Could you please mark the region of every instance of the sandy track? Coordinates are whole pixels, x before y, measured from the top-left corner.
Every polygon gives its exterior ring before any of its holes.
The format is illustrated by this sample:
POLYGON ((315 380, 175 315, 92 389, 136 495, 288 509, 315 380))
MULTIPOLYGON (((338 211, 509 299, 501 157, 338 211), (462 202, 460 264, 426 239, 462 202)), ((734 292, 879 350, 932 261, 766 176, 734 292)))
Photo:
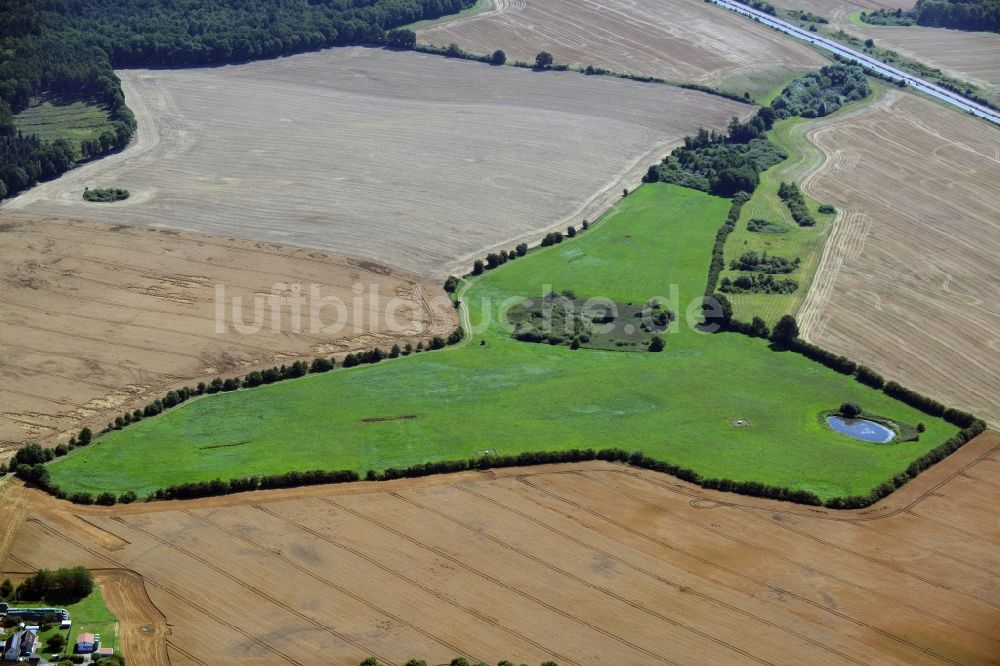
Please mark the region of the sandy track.
MULTIPOLYGON (((425 338, 449 332, 456 324, 455 313, 437 283, 361 260, 283 246, 188 234, 5 213, 0 217, 2 305, 0 344, 5 352, 0 363, 0 444, 15 445, 26 440, 51 442, 88 423, 101 426, 125 409, 134 409, 174 387, 299 359, 379 346, 390 348, 395 340, 425 338), (274 320, 266 301, 261 331, 243 335, 234 327, 233 298, 243 298, 242 322, 254 322, 254 295, 268 295, 278 284, 278 294, 300 283, 305 297, 316 284, 321 298, 337 298, 346 305, 342 329, 313 329, 309 304, 302 306, 301 331, 294 332, 291 306, 285 303, 274 320), (216 284, 225 286, 224 331, 217 329, 216 284), (383 315, 393 298, 400 304, 397 333, 383 315)), ((332 304, 320 311, 322 326, 338 321, 332 304)))
POLYGON ((824 166, 804 183, 804 189, 818 200, 831 202, 841 210, 810 293, 800 314, 806 336, 821 346, 847 355, 946 403, 959 405, 987 419, 992 424, 1000 423, 1000 329, 1000 282, 995 280, 1000 199, 1000 135, 989 131, 979 122, 909 94, 891 94, 878 103, 846 118, 834 118, 811 133, 810 139, 829 156, 824 166))
POLYGON ((992 630, 1000 618, 1000 537, 992 507, 1000 497, 1000 486, 984 480, 1000 461, 1000 437, 988 432, 880 504, 864 511, 836 512, 706 491, 666 476, 604 463, 512 469, 373 484, 367 483, 254 493, 241 496, 113 508, 73 507, 13 485, 34 507, 2 567, 8 571, 81 562, 98 570, 100 583, 120 586, 110 596, 126 631, 147 645, 126 647, 130 663, 355 663, 369 653, 396 665, 417 654, 439 664, 459 653, 493 662, 504 657, 535 662, 551 657, 564 664, 859 663, 990 663, 1000 644, 992 630), (55 511, 71 512, 128 544, 113 550, 53 520, 55 511), (140 574, 150 597, 141 593, 132 572, 113 582, 106 572, 117 568, 140 574))
POLYGON ((799 70, 818 67, 824 62, 818 55, 793 41, 717 7, 695 0, 671 0, 628 2, 607 2, 556 0, 528 0, 499 7, 495 10, 418 30, 419 41, 440 45, 454 42, 472 52, 487 53, 500 48, 512 59, 532 62, 539 51, 546 50, 553 54, 557 62, 575 66, 594 65, 616 71, 678 80, 703 82, 728 74, 744 72, 748 74, 777 67, 799 70))
POLYGON ((126 97, 139 121, 138 143, 117 156, 88 164, 5 203, 0 212, 20 210, 124 224, 178 229, 312 247, 360 257, 441 278, 496 245, 536 239, 546 229, 564 226, 592 213, 644 169, 644 161, 655 162, 678 140, 702 126, 722 128, 733 115, 748 116, 754 108, 716 97, 665 86, 555 72, 543 73, 378 49, 345 48, 238 66, 204 69, 120 72, 126 97), (109 184, 129 188, 130 200, 99 207, 80 200, 84 187, 109 184))

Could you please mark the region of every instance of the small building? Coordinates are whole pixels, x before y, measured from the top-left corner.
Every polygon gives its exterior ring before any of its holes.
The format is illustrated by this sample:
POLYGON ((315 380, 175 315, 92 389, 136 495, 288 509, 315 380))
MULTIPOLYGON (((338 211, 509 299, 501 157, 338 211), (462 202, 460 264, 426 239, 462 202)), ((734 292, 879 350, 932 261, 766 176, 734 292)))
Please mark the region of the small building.
POLYGON ((60 630, 67 630, 71 628, 72 624, 71 620, 68 618, 61 620, 60 625, 60 630))
POLYGON ((80 653, 90 653, 94 651, 95 647, 95 636, 91 633, 79 633, 76 639, 75 652, 80 653))
POLYGON ((104 647, 98 649, 95 654, 98 659, 113 656, 114 652, 113 648, 108 647, 104 647))

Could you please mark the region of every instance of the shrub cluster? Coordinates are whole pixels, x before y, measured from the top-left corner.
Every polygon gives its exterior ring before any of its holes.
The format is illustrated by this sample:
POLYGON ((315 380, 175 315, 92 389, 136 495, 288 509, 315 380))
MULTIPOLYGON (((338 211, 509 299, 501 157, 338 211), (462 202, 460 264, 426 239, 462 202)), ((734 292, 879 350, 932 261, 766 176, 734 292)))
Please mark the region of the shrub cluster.
POLYGON ((719 288, 722 293, 751 293, 774 294, 785 294, 794 293, 798 288, 799 284, 796 280, 789 278, 778 279, 768 273, 756 273, 749 275, 740 275, 734 278, 726 277, 722 279, 719 288))
POLYGON ((793 219, 799 226, 808 227, 814 226, 816 222, 809 211, 804 198, 798 186, 794 182, 790 183, 781 182, 779 186, 778 195, 784 202, 789 210, 793 219))
POLYGON ((754 117, 745 123, 733 118, 724 135, 702 128, 697 135, 686 137, 684 146, 677 148, 659 164, 650 167, 644 179, 648 182, 669 182, 727 197, 739 191, 753 192, 759 183, 759 173, 787 158, 785 152, 764 135, 776 120, 798 115, 813 117, 832 113, 845 101, 866 96, 869 92, 864 70, 855 64, 839 62, 791 82, 769 106, 762 107, 754 117))
POLYGON ((119 188, 96 188, 92 189, 86 188, 83 194, 83 198, 87 201, 91 202, 108 203, 127 199, 131 195, 127 189, 119 188))
POLYGON ((742 254, 739 258, 730 262, 730 270, 751 271, 773 274, 785 274, 790 273, 797 269, 801 262, 800 258, 789 259, 784 257, 770 256, 766 251, 762 253, 752 250, 742 254))
POLYGON ((812 72, 789 83, 771 105, 779 119, 797 116, 808 118, 822 117, 837 111, 844 103, 862 99, 871 93, 863 67, 855 64, 835 64, 822 67, 818 72, 812 72))

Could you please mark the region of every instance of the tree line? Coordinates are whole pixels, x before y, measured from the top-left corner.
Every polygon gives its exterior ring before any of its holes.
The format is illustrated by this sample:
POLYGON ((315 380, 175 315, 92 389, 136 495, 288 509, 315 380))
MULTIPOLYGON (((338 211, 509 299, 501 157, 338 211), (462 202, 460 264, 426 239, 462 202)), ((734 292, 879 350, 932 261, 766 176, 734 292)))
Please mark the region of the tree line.
POLYGON ((839 61, 791 82, 769 106, 761 107, 755 116, 745 123, 733 118, 724 134, 702 128, 697 135, 685 137, 683 146, 677 148, 659 164, 651 166, 644 178, 645 182, 668 182, 726 197, 734 196, 738 192, 753 193, 759 183, 759 173, 787 159, 785 151, 764 136, 775 121, 798 115, 817 117, 833 113, 845 102, 867 96, 870 92, 863 67, 839 61))
MULTIPOLYGON (((456 657, 449 662, 449 666, 490 666, 484 662, 471 662, 464 657, 456 657)), ((359 663, 359 666, 385 666, 374 657, 369 657, 359 663)), ((410 659, 403 666, 428 666, 426 660, 414 659, 410 659)), ((523 663, 518 665, 508 660, 502 660, 497 663, 497 666, 529 666, 523 663)), ((544 661, 538 666, 558 666, 557 662, 551 661, 544 661)))
POLYGON ((57 176, 81 162, 125 148, 136 129, 135 118, 126 105, 118 77, 112 72, 115 67, 180 67, 242 62, 349 44, 384 44, 387 30, 419 20, 455 13, 473 4, 475 0, 367 0, 355 2, 321 2, 294 0, 278 3, 261 0, 23 0, 5 3, 0 16, 0 33, 5 55, 0 61, 0 198, 13 195, 37 183, 57 176), (12 117, 44 94, 67 102, 76 101, 98 104, 108 111, 111 127, 96 138, 83 139, 78 150, 66 139, 47 142, 18 131, 12 117))
POLYGON ((876 25, 898 25, 909 26, 914 24, 929 27, 942 27, 970 31, 983 31, 1000 32, 1000 0, 917 0, 915 7, 906 11, 899 9, 894 10, 882 9, 866 13, 862 12, 860 16, 862 21, 876 25))
MULTIPOLYGON (((90 571, 83 566, 68 568, 61 568, 54 571, 42 569, 24 580, 14 591, 12 595, 4 595, 5 599, 22 601, 43 601, 47 603, 63 603, 79 601, 92 593, 94 585, 93 577, 90 571)), ((9 584, 3 587, 9 590, 9 584)))
MULTIPOLYGON (((155 399, 142 408, 124 412, 107 425, 99 434, 104 434, 124 428, 177 406, 194 397, 251 388, 312 374, 329 372, 336 367, 336 359, 317 356, 311 364, 301 361, 249 373, 242 378, 215 378, 209 382, 199 382, 196 387, 183 387, 168 391, 163 397, 155 399)), ((46 463, 66 455, 76 448, 89 445, 93 439, 92 428, 84 427, 77 436, 72 437, 64 444, 59 444, 52 448, 44 448, 36 443, 26 444, 17 450, 8 464, 0 464, 0 474, 11 472, 24 481, 48 492, 58 498, 85 505, 93 504, 110 505, 133 502, 138 499, 134 492, 127 491, 117 496, 108 492, 95 495, 85 492, 68 493, 52 482, 46 463)), ((415 348, 409 341, 402 349, 397 343, 388 354, 377 347, 371 350, 346 354, 341 367, 348 368, 358 365, 376 363, 386 358, 395 358, 425 351, 424 341, 419 341, 415 348)), ((446 337, 436 336, 427 342, 426 350, 439 350, 464 340, 464 330, 459 326, 446 337)), ((269 477, 260 477, 262 483, 270 483, 269 477)))

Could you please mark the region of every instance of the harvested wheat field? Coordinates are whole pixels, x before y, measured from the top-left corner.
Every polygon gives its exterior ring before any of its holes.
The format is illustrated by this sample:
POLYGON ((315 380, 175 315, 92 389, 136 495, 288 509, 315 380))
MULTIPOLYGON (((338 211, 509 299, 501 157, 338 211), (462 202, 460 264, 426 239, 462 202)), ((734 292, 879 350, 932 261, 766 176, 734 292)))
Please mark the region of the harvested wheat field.
MULTIPOLYGON (((170 664, 356 664, 368 654, 397 665, 416 655, 438 665, 459 654, 493 663, 503 658, 534 663, 552 658, 562 666, 598 664, 881 664, 994 664, 1000 652, 1000 578, 999 486, 990 482, 1000 464, 1000 437, 988 432, 883 502, 863 511, 836 512, 704 491, 667 476, 606 463, 521 468, 374 484, 351 484, 110 509, 71 506, 17 486, 35 504, 2 565, 7 572, 78 563, 103 571, 126 569, 143 578, 150 601, 135 593, 138 614, 154 629, 160 612, 168 628, 152 632, 151 643, 164 638, 170 664)), ((147 644, 139 654, 124 652, 131 665, 164 664, 163 654, 147 644)))
POLYGON ((417 31, 419 41, 442 46, 453 42, 474 53, 489 53, 500 48, 512 59, 533 62, 538 51, 551 51, 556 62, 576 67, 592 65, 620 72, 690 82, 706 83, 727 75, 732 85, 738 80, 747 88, 772 87, 795 73, 817 68, 827 63, 820 55, 787 37, 701 0, 652 0, 597 2, 590 0, 498 0, 494 10, 417 31))
POLYGON ((872 37, 877 47, 894 50, 905 57, 939 69, 953 77, 975 84, 995 103, 1000 104, 1000 34, 915 26, 880 26, 851 21, 850 16, 854 12, 901 8, 905 10, 912 9, 915 3, 910 0, 782 0, 778 4, 782 7, 807 10, 829 19, 831 29, 840 29, 863 40, 872 37))
POLYGON ((172 388, 306 358, 394 344, 394 340, 425 339, 451 331, 458 321, 439 284, 369 262, 315 251, 165 230, 144 229, 7 213, 0 218, 0 276, 2 280, 0 342, 4 352, 0 365, 4 380, 0 388, 0 447, 11 448, 28 439, 53 445, 85 424, 102 426, 125 410, 139 408, 172 388), (296 285, 301 285, 302 302, 297 332, 291 303, 272 300, 269 295, 290 296, 296 285), (261 298, 260 330, 254 331, 256 295, 261 298), (234 315, 234 299, 242 299, 238 320, 234 315), (272 317, 272 302, 279 306, 277 317, 272 317), (345 306, 340 312, 333 301, 338 298, 345 306), (226 290, 217 298, 217 284, 226 290))
POLYGON ((667 86, 555 72, 540 73, 414 53, 362 48, 345 48, 230 67, 120 72, 128 102, 139 120, 139 140, 125 152, 82 167, 7 202, 0 210, 21 210, 125 224, 178 229, 312 247, 372 260, 439 278, 470 265, 490 247, 537 239, 542 230, 594 218, 620 195, 623 183, 631 188, 668 147, 701 126, 721 128, 734 116, 749 116, 754 107, 667 86), (133 196, 116 204, 95 204, 81 200, 85 186, 125 187, 133 196))
POLYGON ((943 402, 962 406, 996 426, 1000 420, 1000 282, 997 278, 997 258, 1000 254, 1000 134, 984 123, 914 95, 890 90, 875 104, 844 117, 832 119, 807 134, 828 156, 820 170, 803 182, 803 189, 817 199, 835 204, 839 212, 812 288, 799 314, 807 338, 825 348, 846 355, 943 402))

